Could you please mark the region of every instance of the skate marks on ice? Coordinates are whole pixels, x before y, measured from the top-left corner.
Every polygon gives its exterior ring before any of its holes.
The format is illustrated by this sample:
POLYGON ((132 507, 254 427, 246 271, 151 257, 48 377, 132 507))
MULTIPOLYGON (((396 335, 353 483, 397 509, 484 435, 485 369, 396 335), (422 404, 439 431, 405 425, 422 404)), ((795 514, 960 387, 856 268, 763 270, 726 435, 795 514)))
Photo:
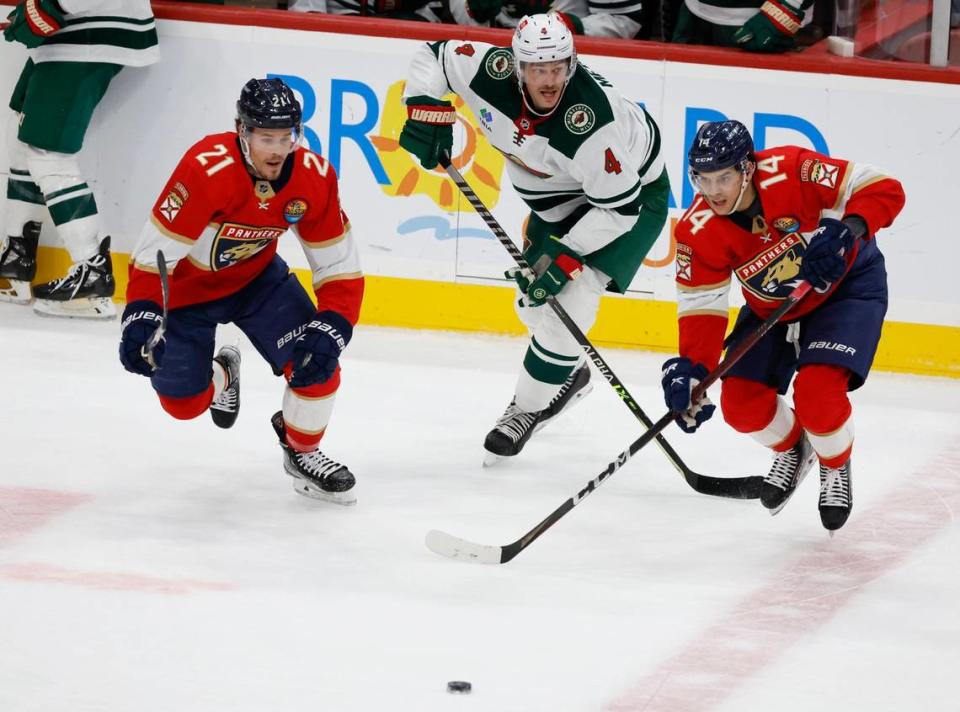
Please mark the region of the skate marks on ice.
MULTIPOLYGON (((57 583, 94 589, 172 594, 182 594, 194 591, 219 591, 232 590, 232 586, 216 582, 188 579, 169 579, 157 577, 104 571, 76 570, 44 563, 21 562, 17 563, 0 563, 0 579, 27 582, 57 583)), ((11 550, 24 538, 39 531, 92 499, 90 495, 79 493, 44 489, 0 487, 0 550, 11 550)))
POLYGON ((722 618, 605 707, 605 712, 699 712, 717 708, 735 694, 739 688, 784 654, 800 640, 828 622, 861 588, 898 568, 921 547, 953 523, 960 508, 960 445, 955 445, 901 480, 899 485, 871 508, 857 512, 855 503, 851 521, 832 538, 824 538, 785 566, 773 580, 749 593, 722 618))

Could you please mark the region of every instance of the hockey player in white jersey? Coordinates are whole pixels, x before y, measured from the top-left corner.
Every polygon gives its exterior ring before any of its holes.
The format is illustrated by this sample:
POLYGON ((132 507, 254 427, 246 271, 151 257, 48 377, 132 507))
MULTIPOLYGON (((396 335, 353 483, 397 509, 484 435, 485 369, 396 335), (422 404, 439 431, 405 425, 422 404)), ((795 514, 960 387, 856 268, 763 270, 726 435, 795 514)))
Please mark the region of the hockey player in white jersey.
POLYGON ((518 454, 533 433, 589 391, 589 372, 580 347, 551 308, 543 308, 547 296, 554 295, 584 333, 594 322, 603 291, 624 292, 665 224, 670 187, 660 151, 660 130, 644 109, 621 96, 607 81, 578 62, 570 29, 553 14, 540 14, 521 19, 509 49, 478 42, 442 41, 423 45, 412 59, 404 95, 409 114, 398 142, 417 157, 425 169, 432 169, 451 148, 455 109, 442 97, 454 91, 482 118, 481 129, 488 141, 508 158, 507 171, 514 188, 532 210, 524 239, 525 257, 533 272, 509 271, 521 290, 517 312, 532 334, 510 405, 486 437, 487 463, 518 454))

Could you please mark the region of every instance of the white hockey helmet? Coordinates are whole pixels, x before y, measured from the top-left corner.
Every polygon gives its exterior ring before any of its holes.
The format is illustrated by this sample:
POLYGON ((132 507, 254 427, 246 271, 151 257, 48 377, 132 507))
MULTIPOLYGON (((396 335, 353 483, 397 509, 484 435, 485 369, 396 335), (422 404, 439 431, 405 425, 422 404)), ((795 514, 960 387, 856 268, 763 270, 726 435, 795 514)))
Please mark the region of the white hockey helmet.
POLYGON ((569 60, 567 78, 568 83, 575 71, 577 62, 572 30, 554 13, 524 16, 518 24, 512 40, 512 46, 518 79, 523 84, 523 64, 569 60))

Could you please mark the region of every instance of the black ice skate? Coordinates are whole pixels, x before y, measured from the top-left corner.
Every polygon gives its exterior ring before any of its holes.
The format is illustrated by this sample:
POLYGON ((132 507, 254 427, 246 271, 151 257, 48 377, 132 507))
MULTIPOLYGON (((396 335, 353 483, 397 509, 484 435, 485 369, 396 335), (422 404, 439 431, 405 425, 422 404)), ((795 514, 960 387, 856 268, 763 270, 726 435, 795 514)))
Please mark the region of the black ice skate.
POLYGON ((111 319, 117 314, 112 300, 115 288, 110 251, 110 237, 108 236, 101 241, 98 253, 91 258, 72 265, 65 277, 36 286, 32 292, 35 298, 34 311, 43 315, 100 319, 111 319))
POLYGON ((318 449, 305 453, 296 452, 286 444, 282 411, 277 411, 271 421, 284 453, 284 471, 294 479, 294 490, 301 495, 343 505, 352 505, 356 503, 356 496, 354 491, 355 479, 347 467, 330 459, 318 449))
POLYGON ((834 531, 842 527, 848 519, 852 506, 851 463, 849 459, 840 468, 830 468, 822 464, 820 466, 820 483, 819 510, 822 524, 832 535, 834 531))
POLYGON ((239 351, 235 346, 227 345, 220 349, 214 360, 223 367, 227 375, 227 384, 219 396, 210 404, 210 414, 215 425, 221 428, 227 429, 233 426, 237 419, 240 406, 240 368, 241 356, 239 351))
POLYGON ((23 227, 22 236, 8 236, 5 247, 0 254, 0 300, 20 304, 29 304, 32 299, 30 282, 36 277, 37 265, 36 257, 41 227, 39 222, 29 221, 23 227))
POLYGON ((775 515, 784 507, 796 488, 812 467, 816 459, 816 455, 805 433, 802 433, 797 443, 789 450, 776 454, 774 462, 761 487, 760 498, 763 505, 770 510, 771 515, 775 515))
POLYGON ((485 466, 493 465, 504 457, 511 457, 518 454, 532 435, 561 413, 567 410, 591 391, 589 366, 583 365, 572 372, 560 388, 557 394, 544 410, 532 413, 520 410, 513 400, 487 436, 484 445, 487 454, 484 461, 485 466))

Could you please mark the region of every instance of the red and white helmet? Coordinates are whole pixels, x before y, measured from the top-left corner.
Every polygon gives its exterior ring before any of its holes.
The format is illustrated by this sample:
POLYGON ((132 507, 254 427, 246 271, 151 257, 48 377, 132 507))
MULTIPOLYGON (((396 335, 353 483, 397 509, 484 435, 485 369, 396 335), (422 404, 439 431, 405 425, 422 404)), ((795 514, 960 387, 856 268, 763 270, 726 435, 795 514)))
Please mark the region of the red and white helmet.
POLYGON ((512 40, 512 46, 518 79, 523 83, 523 64, 569 60, 567 79, 568 83, 575 71, 577 62, 572 30, 554 13, 524 16, 518 24, 512 40))

